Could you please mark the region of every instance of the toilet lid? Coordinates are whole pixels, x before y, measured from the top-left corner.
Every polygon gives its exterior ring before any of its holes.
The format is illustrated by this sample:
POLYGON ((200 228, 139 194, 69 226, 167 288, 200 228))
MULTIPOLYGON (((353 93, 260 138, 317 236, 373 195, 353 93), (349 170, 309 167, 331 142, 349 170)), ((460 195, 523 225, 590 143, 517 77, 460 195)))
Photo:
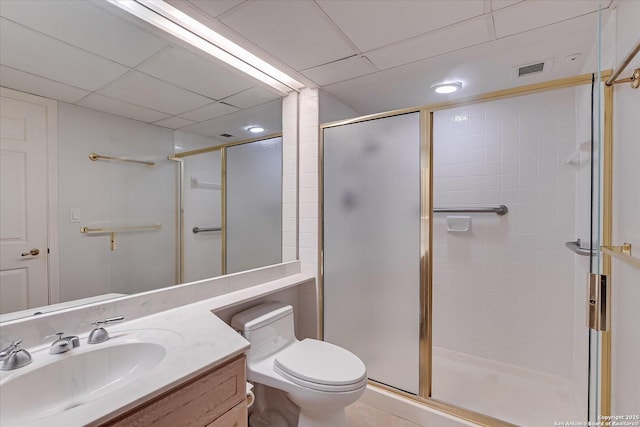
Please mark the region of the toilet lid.
MULTIPOLYGON (((344 386, 353 385, 359 387, 366 382, 366 368, 364 364, 357 356, 343 348, 329 343, 312 339, 305 339, 288 347, 278 354, 274 361, 274 368, 285 377, 301 385, 316 388, 311 385, 305 384, 307 382, 327 386, 344 386), (301 380, 305 383, 296 380, 301 380)), ((346 389, 353 389, 353 387, 346 387, 346 389)))

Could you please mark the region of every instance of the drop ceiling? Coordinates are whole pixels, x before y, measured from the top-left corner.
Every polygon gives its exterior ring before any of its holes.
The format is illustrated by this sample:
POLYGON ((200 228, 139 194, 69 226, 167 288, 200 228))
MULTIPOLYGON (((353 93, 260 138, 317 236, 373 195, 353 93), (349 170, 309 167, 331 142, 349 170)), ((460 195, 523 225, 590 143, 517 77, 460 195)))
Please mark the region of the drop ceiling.
POLYGON ((188 13, 272 63, 331 94, 360 114, 365 114, 441 101, 428 91, 432 84, 445 80, 462 80, 466 87, 459 97, 579 74, 591 49, 596 43, 598 8, 603 7, 603 23, 613 2, 608 0, 258 0, 167 0, 173 5, 188 13), (540 74, 521 79, 514 78, 513 67, 547 60, 551 69, 540 74), (577 60, 565 61, 566 56, 581 52, 577 60))
MULTIPOLYGON (((168 0, 168 2, 308 85, 330 93, 360 115, 442 101, 429 90, 430 85, 446 80, 461 80, 464 85, 459 97, 579 74, 596 39, 598 8, 601 3, 604 23, 611 0, 192 0, 168 0), (551 65, 545 72, 518 79, 513 67, 544 61, 551 65), (566 61, 566 56, 581 53, 575 61, 566 61)), ((253 120, 262 115, 280 129, 281 112, 271 114, 269 107, 280 109, 280 98, 254 81, 240 76, 214 60, 194 53, 144 26, 114 14, 94 2, 3 0, 0 4, 0 78, 3 85, 76 104, 167 127, 210 136, 230 131, 235 114, 241 120, 253 120)))
POLYGON ((153 31, 143 23, 116 14, 104 4, 85 1, 53 0, 49 1, 1 0, 0 5, 0 82, 2 86, 161 126, 213 137, 225 132, 235 136, 224 141, 254 138, 245 128, 258 122, 270 133, 281 132, 281 100, 277 95, 211 58, 199 55, 153 31))

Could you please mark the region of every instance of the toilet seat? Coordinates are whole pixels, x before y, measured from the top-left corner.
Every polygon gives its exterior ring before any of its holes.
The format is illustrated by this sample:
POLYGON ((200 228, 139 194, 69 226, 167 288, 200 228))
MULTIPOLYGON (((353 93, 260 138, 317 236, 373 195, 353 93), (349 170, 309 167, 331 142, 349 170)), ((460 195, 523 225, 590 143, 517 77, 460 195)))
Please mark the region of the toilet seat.
POLYGON ((325 342, 312 339, 304 339, 286 348, 276 355, 273 365, 274 370, 280 375, 293 383, 313 390, 333 392, 341 392, 357 390, 365 385, 367 381, 365 364, 352 353, 338 346, 325 342))

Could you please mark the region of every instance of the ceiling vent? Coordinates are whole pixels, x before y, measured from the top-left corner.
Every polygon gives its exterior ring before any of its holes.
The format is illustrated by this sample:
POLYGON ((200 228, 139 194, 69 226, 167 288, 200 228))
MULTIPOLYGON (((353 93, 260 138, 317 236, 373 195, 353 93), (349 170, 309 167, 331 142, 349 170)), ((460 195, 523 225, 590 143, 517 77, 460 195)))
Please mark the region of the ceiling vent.
POLYGON ((540 62, 535 64, 519 67, 518 72, 518 76, 521 77, 528 74, 542 72, 544 69, 544 62, 540 62))
POLYGON ((515 77, 518 78, 545 73, 549 72, 550 70, 554 59, 546 59, 548 60, 539 61, 532 63, 525 64, 513 67, 515 77))
POLYGON ((220 137, 229 138, 233 137, 233 135, 228 133, 224 133, 219 135, 220 137))

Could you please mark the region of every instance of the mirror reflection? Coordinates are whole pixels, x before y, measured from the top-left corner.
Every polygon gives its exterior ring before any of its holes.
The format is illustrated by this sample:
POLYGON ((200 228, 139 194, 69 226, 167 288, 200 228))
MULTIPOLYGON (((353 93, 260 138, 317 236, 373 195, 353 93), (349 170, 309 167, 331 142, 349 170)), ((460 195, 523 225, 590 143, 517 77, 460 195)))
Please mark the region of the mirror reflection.
POLYGON ((282 147, 281 142, 282 103, 279 95, 209 57, 188 49, 154 28, 114 12, 107 4, 71 1, 2 1, 0 12, 0 85, 2 89, 2 201, 0 312, 3 321, 20 315, 31 315, 49 303, 89 302, 281 262, 282 147), (193 234, 193 227, 222 229, 193 234), (259 256, 247 249, 263 248, 259 256), (253 133, 249 129, 260 126, 263 132, 253 133))

